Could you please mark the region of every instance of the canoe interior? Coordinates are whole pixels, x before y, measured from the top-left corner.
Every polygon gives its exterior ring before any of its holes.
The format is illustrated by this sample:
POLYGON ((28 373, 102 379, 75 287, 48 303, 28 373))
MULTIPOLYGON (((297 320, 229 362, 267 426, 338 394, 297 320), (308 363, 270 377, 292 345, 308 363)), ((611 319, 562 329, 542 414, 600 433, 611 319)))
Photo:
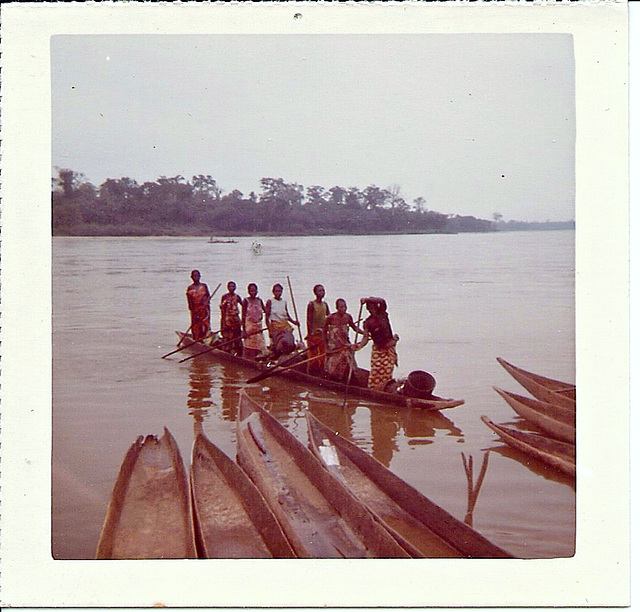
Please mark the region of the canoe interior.
POLYGON ((540 430, 553 437, 575 445, 576 434, 575 423, 575 412, 572 410, 516 394, 494 387, 496 391, 503 397, 516 413, 540 430))
POLYGON ((575 410, 576 406, 576 389, 574 385, 533 373, 513 365, 498 356, 497 360, 513 377, 519 383, 536 398, 542 401, 550 403, 575 410))
POLYGON ((515 429, 496 424, 486 417, 482 415, 481 420, 496 433, 506 444, 540 460, 570 476, 575 476, 575 446, 571 444, 549 438, 543 435, 519 431, 515 429))
POLYGON ((409 557, 406 552, 357 498, 331 476, 309 450, 305 447, 273 417, 241 391, 237 425, 238 460, 241 466, 259 488, 281 525, 298 557, 314 558, 409 557))
POLYGON ((262 496, 239 466, 202 434, 197 435, 192 451, 191 484, 197 540, 200 556, 207 558, 290 558, 295 556, 279 525, 262 496))
MULTIPOLYGON (((441 400, 428 400, 408 397, 398 393, 387 393, 352 384, 348 386, 341 382, 311 375, 304 371, 305 366, 301 366, 301 371, 292 369, 273 374, 307 385, 317 386, 355 397, 367 399, 383 404, 389 404, 430 411, 438 411, 456 407, 464 404, 464 400, 445 399, 441 400)), ((268 369, 264 364, 228 353, 222 350, 215 349, 207 353, 212 357, 240 365, 255 371, 264 372, 268 369)), ((184 336, 182 332, 175 331, 180 339, 179 346, 183 343, 192 343, 185 350, 196 352, 203 351, 211 347, 199 342, 194 344, 192 336, 184 336)), ((364 373, 363 377, 368 376, 368 371, 362 368, 358 368, 364 373)))
POLYGON ((511 555, 488 540, 483 536, 442 509, 361 449, 328 428, 312 415, 307 413, 308 430, 313 451, 325 464, 328 470, 346 483, 350 488, 389 529, 397 533, 414 548, 424 557, 466 557, 481 558, 510 557, 511 555))
POLYGON ((99 541, 96 555, 97 559, 138 559, 193 558, 197 557, 188 483, 183 461, 176 443, 169 431, 165 428, 163 436, 159 439, 155 436, 139 437, 126 453, 113 489, 99 541))

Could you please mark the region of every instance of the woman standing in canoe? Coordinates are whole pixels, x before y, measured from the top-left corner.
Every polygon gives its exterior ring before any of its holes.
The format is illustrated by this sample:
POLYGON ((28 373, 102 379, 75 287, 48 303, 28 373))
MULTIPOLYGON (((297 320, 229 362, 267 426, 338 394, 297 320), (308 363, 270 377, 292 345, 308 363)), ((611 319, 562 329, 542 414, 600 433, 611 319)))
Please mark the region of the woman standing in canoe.
POLYGON ((397 353, 395 347, 399 338, 392 330, 386 309, 387 307, 385 300, 381 298, 371 297, 361 299, 361 303, 366 305, 370 315, 363 323, 364 335, 363 340, 355 346, 357 350, 364 347, 371 338, 373 342, 371 353, 371 364, 368 382, 368 387, 375 390, 384 391, 386 386, 392 379, 393 369, 398 363, 397 353))
POLYGON ((330 378, 343 382, 347 382, 357 367, 349 339, 349 328, 360 334, 365 334, 362 330, 356 326, 351 315, 347 311, 347 302, 340 297, 336 302, 336 311, 326 318, 323 331, 326 345, 325 371, 330 378))
POLYGON ((200 282, 201 275, 198 270, 191 271, 191 278, 194 282, 186 289, 186 295, 191 318, 191 330, 194 340, 198 341, 206 337, 210 330, 210 296, 208 288, 206 284, 200 282))
POLYGON ((277 357, 283 354, 287 354, 295 349, 295 341, 291 324, 298 326, 299 322, 291 317, 288 311, 287 302, 282 298, 283 288, 280 283, 276 283, 272 288, 273 298, 268 300, 265 306, 266 320, 269 331, 271 342, 270 348, 277 357))
POLYGON ((228 292, 222 296, 220 304, 221 316, 221 322, 220 326, 223 342, 228 344, 223 348, 232 354, 239 355, 242 353, 242 329, 240 313, 240 309, 242 302, 241 297, 235 293, 236 287, 236 283, 230 280, 227 285, 228 292))
POLYGON ((247 288, 248 293, 248 297, 243 300, 242 305, 242 324, 244 332, 243 337, 243 357, 249 359, 255 360, 258 355, 264 351, 266 347, 264 337, 262 333, 263 314, 265 313, 265 306, 261 298, 257 297, 258 291, 258 286, 254 283, 250 283, 247 288))
POLYGON ((322 375, 324 370, 325 352, 325 341, 324 328, 325 322, 329 314, 329 305, 324 301, 325 291, 323 285, 318 284, 312 289, 316 298, 308 303, 306 313, 308 358, 315 358, 307 363, 307 373, 314 375, 322 375))

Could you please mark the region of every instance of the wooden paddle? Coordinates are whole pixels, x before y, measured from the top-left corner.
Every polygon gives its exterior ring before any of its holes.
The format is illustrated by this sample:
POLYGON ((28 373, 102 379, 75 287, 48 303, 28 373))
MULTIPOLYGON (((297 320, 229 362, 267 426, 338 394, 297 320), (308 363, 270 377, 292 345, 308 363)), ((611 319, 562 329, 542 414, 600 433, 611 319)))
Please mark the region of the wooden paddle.
MULTIPOLYGON (((163 359, 173 354, 191 346, 196 343, 195 341, 189 344, 178 348, 166 354, 161 357, 163 359)), ((188 329, 184 334, 181 334, 181 339, 179 343, 184 341, 184 339, 188 334, 191 330, 193 326, 193 322, 188 329)), ((220 282, 208 299, 209 303, 214 296, 222 284, 220 282)), ((213 333, 218 333, 217 331, 213 333)))
MULTIPOLYGON (((167 354, 162 356, 163 359, 173 354, 181 351, 194 345, 202 342, 206 337, 203 340, 193 341, 188 344, 183 345, 167 354)), ((207 337, 214 336, 220 332, 220 330, 216 330, 218 331, 208 333, 207 337)), ((183 338, 179 341, 182 342, 188 333, 188 330, 185 334, 181 334, 183 338)))
POLYGON ((246 384, 250 384, 261 381, 273 375, 305 364, 311 361, 319 359, 327 355, 330 355, 352 347, 347 345, 325 353, 321 355, 317 355, 283 368, 283 364, 279 364, 260 374, 246 381, 246 384))
POLYGON ((295 301, 293 294, 292 287, 289 276, 287 276, 287 281, 292 304, 294 311, 294 315, 296 319, 297 323, 298 332, 299 334, 300 342, 303 343, 303 340, 301 330, 301 326, 299 320, 296 306, 295 301))
POLYGON ((220 349, 233 343, 243 338, 247 338, 256 334, 261 333, 267 330, 266 326, 265 328, 256 331, 246 335, 244 335, 239 338, 235 338, 226 342, 220 344, 216 344, 205 350, 180 360, 179 364, 180 363, 210 352, 217 349, 220 349))

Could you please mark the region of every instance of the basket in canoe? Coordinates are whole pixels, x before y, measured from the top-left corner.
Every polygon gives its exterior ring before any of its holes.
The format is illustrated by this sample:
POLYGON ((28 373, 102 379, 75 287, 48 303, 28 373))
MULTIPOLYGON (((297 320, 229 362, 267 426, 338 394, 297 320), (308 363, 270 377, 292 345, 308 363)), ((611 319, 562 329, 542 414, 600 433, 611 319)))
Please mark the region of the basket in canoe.
POLYGON ((576 472, 575 445, 549 438, 540 434, 525 432, 494 423, 487 416, 481 416, 482 421, 497 434, 500 439, 509 446, 554 468, 573 478, 576 472))
POLYGON ((115 483, 100 536, 96 555, 96 559, 148 559, 197 558, 187 475, 177 444, 166 427, 161 438, 151 435, 138 438, 126 453, 115 483))
POLYGON ((275 515, 297 556, 304 558, 406 558, 410 556, 406 551, 356 496, 331 476, 316 457, 291 433, 263 408, 241 390, 237 418, 237 452, 239 464, 257 486, 275 515))
POLYGON ((568 443, 575 444, 576 438, 576 430, 575 411, 571 409, 516 394, 494 387, 494 390, 500 394, 519 416, 523 418, 536 428, 550 436, 568 443))
POLYGON ((567 408, 575 410, 576 406, 576 387, 574 385, 557 380, 532 373, 516 366, 499 357, 498 356, 497 360, 511 376, 536 398, 542 401, 567 408))
POLYGON ((330 472, 340 481, 347 485, 408 551, 414 557, 510 558, 510 554, 494 544, 482 535, 441 508, 392 472, 370 455, 327 427, 311 414, 306 412, 308 432, 312 450, 330 472))
POLYGON ((295 555, 274 516, 259 491, 239 466, 208 439, 204 434, 199 433, 193 444, 190 478, 194 512, 196 537, 200 558, 291 558, 295 555))
MULTIPOLYGON (((369 400, 379 403, 431 411, 438 411, 456 407, 464 404, 464 400, 447 399, 426 399, 411 397, 404 394, 373 390, 353 382, 347 386, 345 383, 327 378, 312 375, 307 373, 305 365, 301 365, 299 369, 278 368, 274 370, 272 375, 288 379, 313 388, 318 387, 332 390, 342 394, 369 400)), ((234 355, 223 350, 213 349, 202 342, 194 342, 191 336, 176 332, 180 340, 177 346, 186 345, 185 351, 198 352, 207 351, 206 355, 213 358, 236 364, 257 372, 264 372, 271 371, 263 363, 234 355)), ((360 368, 357 379, 366 381, 368 376, 368 370, 360 368)))

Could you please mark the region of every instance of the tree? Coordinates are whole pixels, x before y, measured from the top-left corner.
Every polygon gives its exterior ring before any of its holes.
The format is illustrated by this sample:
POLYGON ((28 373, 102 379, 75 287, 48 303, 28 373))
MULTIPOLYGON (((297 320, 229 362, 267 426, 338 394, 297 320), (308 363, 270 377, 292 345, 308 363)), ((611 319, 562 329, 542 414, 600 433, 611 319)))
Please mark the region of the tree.
POLYGON ((222 191, 218 185, 216 180, 210 175, 199 175, 191 177, 194 190, 205 196, 219 202, 222 192, 222 191))

